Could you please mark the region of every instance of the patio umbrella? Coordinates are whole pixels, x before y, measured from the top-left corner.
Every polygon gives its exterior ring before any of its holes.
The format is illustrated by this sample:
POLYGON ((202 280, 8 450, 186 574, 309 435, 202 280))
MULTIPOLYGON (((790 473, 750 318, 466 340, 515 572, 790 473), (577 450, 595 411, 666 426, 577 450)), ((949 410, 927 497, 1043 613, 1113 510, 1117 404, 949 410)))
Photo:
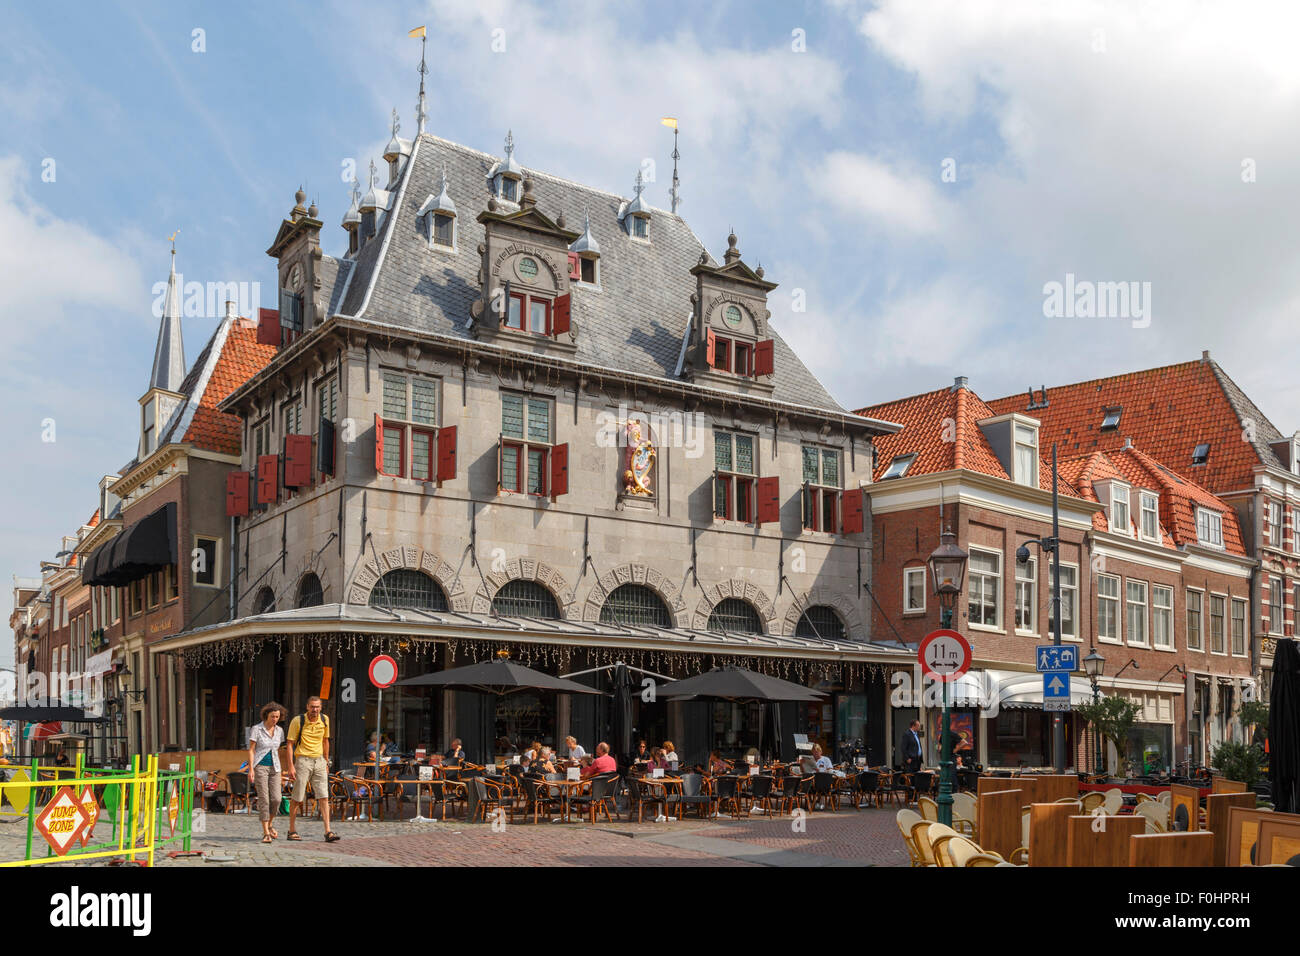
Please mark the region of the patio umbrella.
POLYGON ((1300 650, 1295 639, 1282 639, 1277 642, 1274 658, 1268 730, 1269 748, 1269 770, 1272 798, 1277 812, 1300 813, 1300 650))
POLYGON ((804 702, 821 700, 825 694, 798 684, 736 666, 727 666, 671 683, 666 689, 659 692, 659 696, 671 699, 698 697, 740 702, 753 701, 767 702, 800 701, 804 702))
POLYGON ((613 687, 612 728, 613 745, 617 756, 621 762, 630 759, 632 748, 632 678, 625 663, 619 662, 615 666, 611 675, 611 682, 613 687))

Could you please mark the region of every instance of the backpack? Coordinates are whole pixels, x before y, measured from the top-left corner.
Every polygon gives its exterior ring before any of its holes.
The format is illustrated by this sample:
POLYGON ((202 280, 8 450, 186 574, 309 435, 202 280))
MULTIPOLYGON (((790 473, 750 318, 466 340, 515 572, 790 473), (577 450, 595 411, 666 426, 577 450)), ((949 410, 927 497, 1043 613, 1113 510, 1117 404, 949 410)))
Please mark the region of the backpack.
MULTIPOLYGON (((288 741, 296 746, 300 743, 299 742, 303 728, 308 721, 308 716, 304 713, 298 716, 299 721, 298 738, 288 741)), ((322 711, 320 718, 323 723, 326 737, 329 735, 329 727, 328 718, 322 711)), ((288 736, 286 732, 286 740, 288 740, 288 736)))

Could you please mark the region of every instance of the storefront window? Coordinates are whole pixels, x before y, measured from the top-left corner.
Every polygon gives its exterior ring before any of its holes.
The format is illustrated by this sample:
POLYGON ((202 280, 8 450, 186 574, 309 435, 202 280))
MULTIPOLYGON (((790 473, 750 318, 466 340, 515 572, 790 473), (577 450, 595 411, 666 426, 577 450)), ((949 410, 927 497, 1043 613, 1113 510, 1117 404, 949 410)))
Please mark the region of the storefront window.
POLYGON ((1137 723, 1129 730, 1126 760, 1131 762, 1135 775, 1146 775, 1164 771, 1173 764, 1172 751, 1172 727, 1168 725, 1137 723))
POLYGON ((992 721, 989 730, 989 744, 988 765, 1011 768, 1045 766, 1050 764, 1050 734, 1044 734, 1044 715, 1037 711, 1014 709, 1003 709, 992 721))

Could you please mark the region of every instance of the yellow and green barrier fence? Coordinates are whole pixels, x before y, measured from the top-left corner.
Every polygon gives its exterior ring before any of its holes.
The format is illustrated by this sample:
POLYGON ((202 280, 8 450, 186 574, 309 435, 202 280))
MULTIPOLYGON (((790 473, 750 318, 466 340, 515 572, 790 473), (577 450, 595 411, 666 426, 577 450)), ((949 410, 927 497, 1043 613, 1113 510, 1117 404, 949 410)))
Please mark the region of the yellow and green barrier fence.
POLYGON ((159 771, 159 756, 133 757, 129 771, 84 767, 81 755, 74 767, 41 766, 34 759, 29 766, 14 767, 10 780, 0 783, 0 817, 27 817, 25 852, 22 860, 0 860, 0 866, 21 866, 115 858, 153 865, 155 854, 160 848, 176 853, 191 853, 195 782, 194 758, 189 756, 177 770, 159 771))

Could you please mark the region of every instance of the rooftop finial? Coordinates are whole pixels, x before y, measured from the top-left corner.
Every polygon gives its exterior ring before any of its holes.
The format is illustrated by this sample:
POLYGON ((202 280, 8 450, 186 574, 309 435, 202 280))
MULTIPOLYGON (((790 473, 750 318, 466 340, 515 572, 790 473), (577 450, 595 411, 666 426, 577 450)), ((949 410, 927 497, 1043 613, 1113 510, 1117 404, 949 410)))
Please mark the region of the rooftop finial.
POLYGON ((640 196, 644 189, 644 178, 641 170, 638 168, 634 189, 637 196, 640 196))
POLYGON ((737 247, 737 237, 733 230, 729 230, 729 234, 727 238, 728 248, 724 256, 724 263, 729 264, 740 259, 741 254, 737 247))
POLYGON ((377 167, 373 157, 369 163, 369 187, 373 190, 375 182, 376 171, 377 167))
POLYGON ((513 137, 512 130, 508 130, 507 136, 505 142, 505 151, 508 163, 512 155, 515 147, 513 137))
POLYGON ((391 113, 391 131, 394 138, 396 138, 400 128, 400 122, 398 112, 394 106, 391 113))
POLYGON ((424 133, 427 115, 424 82, 424 77, 428 72, 425 55, 427 40, 427 31, 425 25, 410 30, 407 36, 420 38, 422 42, 421 49, 421 58, 418 70, 420 77, 419 95, 417 105, 417 135, 424 133))
MULTIPOLYGON (((175 242, 180 230, 179 228, 171 234, 168 238, 172 245, 172 252, 173 260, 176 253, 175 242)), ((174 268, 174 260, 173 262, 173 270, 174 268)))
POLYGON ((660 120, 663 125, 671 127, 674 131, 674 148, 672 153, 673 167, 672 185, 670 189, 671 211, 676 214, 680 199, 678 169, 678 161, 680 157, 678 146, 678 125, 676 117, 665 117, 660 120))

